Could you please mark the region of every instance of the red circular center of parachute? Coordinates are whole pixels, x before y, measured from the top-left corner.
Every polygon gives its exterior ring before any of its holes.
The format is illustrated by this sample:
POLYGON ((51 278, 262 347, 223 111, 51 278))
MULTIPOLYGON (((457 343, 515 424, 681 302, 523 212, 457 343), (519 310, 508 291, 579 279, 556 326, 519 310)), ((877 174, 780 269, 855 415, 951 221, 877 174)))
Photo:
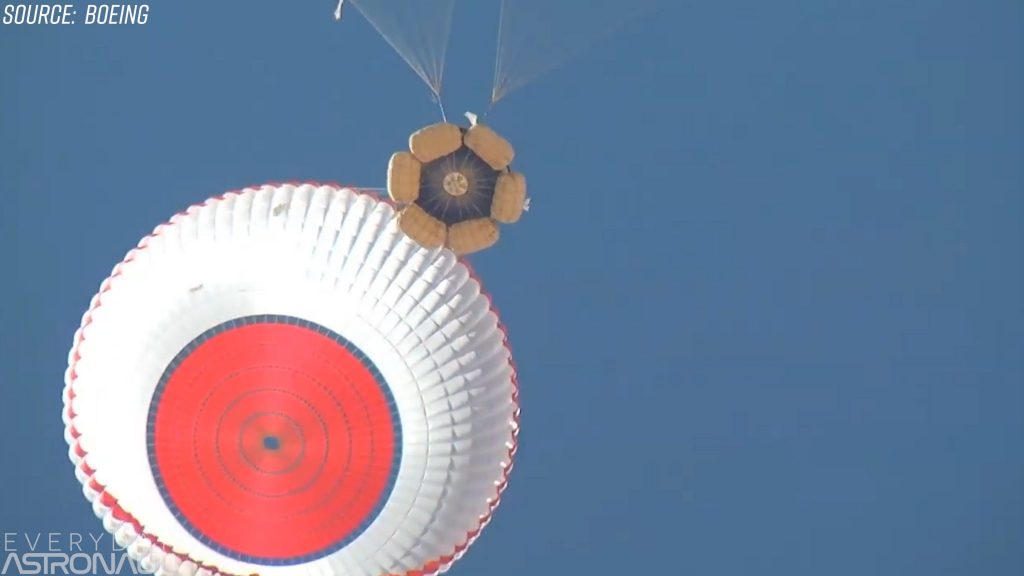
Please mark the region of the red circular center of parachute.
POLYGON ((342 343, 307 326, 268 322, 233 327, 203 340, 183 356, 163 384, 151 420, 151 456, 162 492, 181 522, 208 544, 243 557, 285 560, 321 554, 344 545, 373 519, 391 482, 396 450, 395 418, 381 383, 366 365, 342 343))

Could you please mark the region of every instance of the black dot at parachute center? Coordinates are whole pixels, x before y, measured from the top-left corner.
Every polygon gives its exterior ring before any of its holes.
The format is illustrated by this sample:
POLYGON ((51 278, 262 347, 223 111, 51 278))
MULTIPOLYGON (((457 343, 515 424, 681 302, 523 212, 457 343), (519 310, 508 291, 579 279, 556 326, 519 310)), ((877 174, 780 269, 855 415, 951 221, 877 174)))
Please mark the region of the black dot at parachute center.
POLYGON ((423 165, 420 184, 420 194, 415 203, 430 215, 450 226, 463 221, 489 216, 498 178, 502 172, 495 170, 465 145, 454 152, 423 165), (453 171, 457 171, 463 174, 469 182, 469 190, 465 195, 458 197, 451 196, 444 190, 444 177, 453 171))
POLYGON ((263 444, 264 448, 268 450, 275 451, 280 448, 280 441, 277 437, 272 435, 268 435, 263 438, 263 444))

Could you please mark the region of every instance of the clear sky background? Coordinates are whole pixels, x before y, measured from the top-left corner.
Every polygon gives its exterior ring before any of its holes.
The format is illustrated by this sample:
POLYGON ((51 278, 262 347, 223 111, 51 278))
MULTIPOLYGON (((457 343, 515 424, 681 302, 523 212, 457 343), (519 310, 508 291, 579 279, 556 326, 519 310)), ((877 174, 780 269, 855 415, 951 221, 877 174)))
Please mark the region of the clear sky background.
MULTIPOLYGON (((1024 4, 1016 0, 818 2, 795 0, 663 1, 657 15, 502 101, 488 120, 518 147, 517 166, 528 175, 534 209, 495 248, 471 258, 504 316, 522 375, 523 443, 508 492, 493 521, 452 575, 592 574, 1020 576, 1024 569, 1024 4)), ((73 333, 100 282, 139 238, 183 207, 227 190, 268 181, 319 180, 382 187, 388 158, 413 130, 439 118, 423 84, 353 10, 340 25, 330 17, 333 2, 218 2, 157 1, 145 27, 0 27, 0 242, 6 258, 0 290, 0 530, 7 532, 100 532, 66 458, 60 415, 62 378, 73 333)), ((456 19, 446 84, 450 111, 485 108, 490 88, 496 8, 463 1, 456 19)))

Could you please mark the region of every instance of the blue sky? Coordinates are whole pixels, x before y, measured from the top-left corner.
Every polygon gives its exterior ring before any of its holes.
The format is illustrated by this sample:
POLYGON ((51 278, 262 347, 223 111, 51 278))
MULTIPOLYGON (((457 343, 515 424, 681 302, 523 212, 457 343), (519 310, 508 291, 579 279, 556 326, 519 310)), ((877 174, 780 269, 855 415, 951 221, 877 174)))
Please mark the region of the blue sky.
MULTIPOLYGON (((921 2, 869 0, 861 3, 735 0, 724 2, 661 2, 657 16, 506 98, 488 120, 517 146, 517 165, 529 178, 533 209, 494 249, 471 258, 507 322, 522 376, 523 443, 509 490, 492 523, 452 575, 574 574, 1017 575, 1024 573, 1024 110, 1024 5, 1012 0, 921 2)), ((317 180, 381 187, 389 154, 403 147, 409 132, 438 118, 425 87, 356 13, 339 25, 330 18, 333 3, 236 1, 155 3, 146 27, 0 27, 0 240, 7 255, 0 334, 0 452, 4 465, 0 530, 18 532, 99 531, 66 459, 60 415, 62 377, 73 332, 100 282, 138 239, 179 209, 216 193, 266 181, 317 180)), ((457 13, 446 84, 449 110, 483 109, 490 89, 494 15, 476 4, 457 13)))

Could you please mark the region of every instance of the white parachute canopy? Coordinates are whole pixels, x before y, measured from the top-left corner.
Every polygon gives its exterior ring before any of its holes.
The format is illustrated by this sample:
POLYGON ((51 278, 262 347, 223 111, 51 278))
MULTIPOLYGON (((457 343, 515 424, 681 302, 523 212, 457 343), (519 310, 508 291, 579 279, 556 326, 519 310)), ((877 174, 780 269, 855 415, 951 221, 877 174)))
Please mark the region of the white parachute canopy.
POLYGON ((102 524, 144 569, 185 576, 219 574, 379 576, 383 574, 433 574, 447 569, 481 532, 506 485, 518 434, 518 399, 515 373, 503 326, 467 265, 446 250, 426 250, 399 232, 393 207, 376 197, 337 187, 307 184, 264 186, 213 198, 178 215, 139 243, 103 282, 75 336, 66 376, 63 419, 75 473, 102 524))

